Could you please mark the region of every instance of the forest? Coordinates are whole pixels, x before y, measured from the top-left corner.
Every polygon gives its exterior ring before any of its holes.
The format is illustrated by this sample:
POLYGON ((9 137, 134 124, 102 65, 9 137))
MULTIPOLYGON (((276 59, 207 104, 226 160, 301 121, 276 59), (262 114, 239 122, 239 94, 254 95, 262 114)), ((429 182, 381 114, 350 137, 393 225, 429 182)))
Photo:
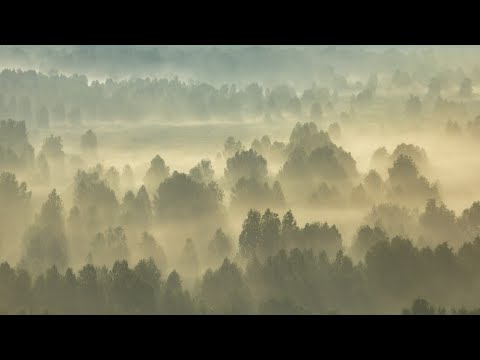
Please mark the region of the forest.
POLYGON ((476 48, 422 48, 233 46, 214 47, 0 46, 0 60, 11 67, 0 68, 0 314, 201 314, 317 315, 344 314, 463 315, 480 313, 480 171, 480 71, 476 48))

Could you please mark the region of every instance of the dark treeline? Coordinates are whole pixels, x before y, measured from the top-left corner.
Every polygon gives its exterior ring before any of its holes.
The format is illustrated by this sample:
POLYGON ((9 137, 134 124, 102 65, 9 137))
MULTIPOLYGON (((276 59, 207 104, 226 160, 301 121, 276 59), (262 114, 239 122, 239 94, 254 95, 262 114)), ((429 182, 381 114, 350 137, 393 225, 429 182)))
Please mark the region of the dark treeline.
POLYGON ((287 82, 268 86, 261 82, 252 81, 241 85, 233 81, 216 85, 207 81, 181 80, 177 77, 138 77, 122 80, 89 81, 86 75, 46 74, 32 70, 3 70, 0 74, 0 119, 12 118, 26 122, 29 128, 45 128, 68 124, 76 126, 85 123, 103 122, 122 120, 130 123, 151 120, 167 122, 222 120, 241 121, 261 118, 267 123, 281 123, 285 117, 302 118, 317 122, 327 115, 354 117, 356 112, 371 108, 373 104, 382 104, 386 101, 396 105, 399 100, 404 103, 404 113, 409 116, 416 116, 427 113, 447 119, 451 117, 463 119, 469 115, 471 110, 467 103, 474 98, 473 87, 480 79, 480 70, 469 72, 438 69, 424 78, 414 72, 390 71, 384 75, 381 84, 375 72, 366 80, 348 81, 346 76, 333 73, 328 74, 332 81, 323 81, 298 88, 287 82))
POLYGON ((459 315, 480 315, 480 308, 474 308, 470 309, 470 310, 463 306, 459 308, 452 308, 448 309, 443 306, 435 306, 426 300, 422 298, 416 298, 410 307, 406 308, 402 311, 402 315, 459 315))
MULTIPOLYGON (((319 252, 307 247, 280 250, 273 256, 255 256, 264 253, 266 248, 280 248, 282 243, 289 243, 288 249, 308 240, 309 225, 292 235, 291 214, 286 214, 275 235, 266 212, 260 221, 259 232, 255 235, 250 213, 239 240, 241 253, 247 260, 246 271, 226 257, 218 268, 208 269, 190 292, 183 287, 180 275, 175 271, 165 274, 160 271, 152 258, 141 260, 131 268, 127 261, 116 260, 111 267, 85 265, 75 274, 70 267, 63 273, 54 266, 35 278, 21 268, 13 268, 7 263, 0 264, 0 308, 3 313, 52 313, 199 314, 345 314, 394 313, 419 296, 444 306, 438 309, 417 303, 403 313, 445 313, 445 308, 459 308, 458 313, 466 313, 465 306, 473 308, 478 304, 480 277, 480 238, 465 244, 456 253, 445 243, 433 248, 416 248, 409 240, 398 237, 379 241, 368 250, 364 260, 355 265, 340 249, 330 261, 325 251, 319 252)), ((324 234, 324 241, 334 247, 334 241, 324 234)))

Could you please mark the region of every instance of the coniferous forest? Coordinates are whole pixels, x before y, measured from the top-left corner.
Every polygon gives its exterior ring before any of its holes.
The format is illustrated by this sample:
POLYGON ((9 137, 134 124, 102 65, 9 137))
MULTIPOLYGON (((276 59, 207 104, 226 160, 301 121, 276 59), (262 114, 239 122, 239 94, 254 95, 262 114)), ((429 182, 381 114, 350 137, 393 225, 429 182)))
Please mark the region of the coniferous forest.
POLYGON ((1 46, 0 51, 0 168, 0 314, 480 314, 480 157, 480 47, 437 46, 305 46, 1 46))

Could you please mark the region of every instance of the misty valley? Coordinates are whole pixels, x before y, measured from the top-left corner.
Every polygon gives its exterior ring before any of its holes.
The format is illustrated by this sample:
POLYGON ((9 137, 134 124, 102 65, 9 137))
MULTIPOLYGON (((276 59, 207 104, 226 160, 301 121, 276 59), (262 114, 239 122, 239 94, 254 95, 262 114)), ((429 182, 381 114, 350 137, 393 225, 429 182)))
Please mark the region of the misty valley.
POLYGON ((461 56, 449 47, 382 49, 370 47, 187 47, 0 47, 0 96, 0 314, 406 314, 480 314, 480 118, 480 66, 476 47, 465 49, 461 56))

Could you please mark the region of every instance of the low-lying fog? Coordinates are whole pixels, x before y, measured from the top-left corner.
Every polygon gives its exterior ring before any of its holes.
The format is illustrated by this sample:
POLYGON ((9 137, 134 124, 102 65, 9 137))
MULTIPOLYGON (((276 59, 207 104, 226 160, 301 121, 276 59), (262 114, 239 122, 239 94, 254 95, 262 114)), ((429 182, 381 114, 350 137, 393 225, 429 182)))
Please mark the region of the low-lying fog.
MULTIPOLYGON (((334 313, 397 313, 414 303, 405 313, 422 313, 479 307, 480 281, 480 239, 480 157, 476 156, 480 147, 480 71, 471 58, 464 68, 443 65, 427 71, 424 65, 435 62, 415 47, 399 53, 367 48, 368 57, 359 74, 345 66, 315 73, 316 83, 302 87, 309 70, 286 72, 291 81, 272 86, 265 80, 244 84, 232 80, 224 84, 133 76, 130 80, 91 81, 87 76, 5 69, 0 75, 0 269, 0 311, 7 313, 334 313), (60 302, 67 291, 78 295, 60 302), (384 63, 375 72, 375 59, 384 63)), ((357 48, 316 51, 315 62, 344 56, 349 52, 366 55, 357 48)), ((315 49, 283 49, 303 58, 315 49)), ((279 74, 289 66, 276 64, 279 74)), ((1 56, 14 56, 4 49, 1 56)), ((261 50, 276 53, 274 47, 261 50)), ((32 58, 41 54, 32 50, 32 58)))

